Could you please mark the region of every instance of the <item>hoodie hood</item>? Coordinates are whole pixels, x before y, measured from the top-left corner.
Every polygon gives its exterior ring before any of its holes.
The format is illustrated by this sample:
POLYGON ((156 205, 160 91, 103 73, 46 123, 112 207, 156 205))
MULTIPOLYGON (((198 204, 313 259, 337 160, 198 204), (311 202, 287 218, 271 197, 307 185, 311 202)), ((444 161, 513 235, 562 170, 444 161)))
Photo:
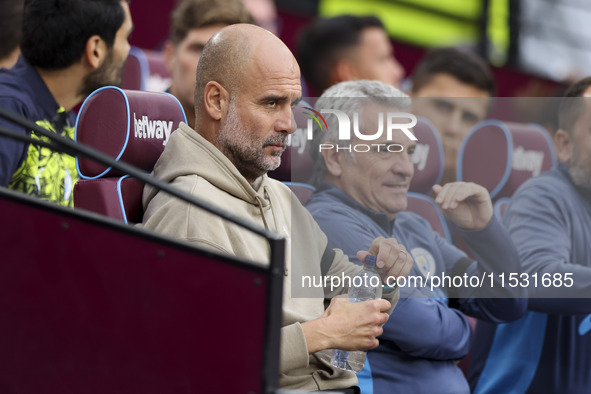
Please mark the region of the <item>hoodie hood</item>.
MULTIPOLYGON (((270 204, 264 191, 269 179, 266 174, 260 177, 251 185, 241 174, 230 160, 212 144, 185 123, 180 123, 179 128, 172 133, 165 149, 154 167, 152 175, 161 180, 169 183, 178 177, 189 175, 198 175, 217 187, 238 198, 251 204, 265 208, 270 204)), ((154 187, 147 185, 144 195, 144 207, 150 202, 158 192, 154 187)))

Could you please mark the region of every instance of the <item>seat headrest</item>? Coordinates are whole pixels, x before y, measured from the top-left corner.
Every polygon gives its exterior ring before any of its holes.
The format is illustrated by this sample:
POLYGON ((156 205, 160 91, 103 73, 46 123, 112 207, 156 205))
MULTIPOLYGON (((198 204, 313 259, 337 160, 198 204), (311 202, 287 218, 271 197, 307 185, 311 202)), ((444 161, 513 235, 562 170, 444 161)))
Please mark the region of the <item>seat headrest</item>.
POLYGON ((130 49, 122 74, 122 81, 121 85, 123 89, 134 90, 161 91, 167 90, 171 84, 171 76, 166 66, 164 53, 156 51, 143 49, 133 46, 130 49))
POLYGON ((304 113, 310 111, 305 108, 312 106, 305 102, 300 102, 294 107, 293 112, 297 127, 296 131, 288 137, 287 146, 281 157, 281 164, 276 170, 269 172, 269 176, 275 179, 285 182, 299 182, 304 183, 310 180, 314 171, 314 167, 312 159, 309 153, 310 141, 307 140, 307 120, 310 118, 304 113))
POLYGON ((407 192, 407 211, 414 212, 428 221, 434 231, 438 233, 441 237, 446 239, 447 241, 452 242, 451 232, 450 231, 444 216, 439 207, 434 201, 433 199, 428 196, 421 193, 407 192))
POLYGON ((442 143, 439 135, 437 131, 430 121, 422 117, 417 117, 417 123, 413 129, 414 133, 417 138, 417 142, 415 151, 412 156, 414 168, 414 174, 409 189, 410 192, 429 194, 433 185, 439 183, 443 174, 444 166, 444 156, 442 143))
POLYGON ((524 181, 530 178, 548 170, 556 165, 556 158, 551 137, 543 127, 537 124, 507 123, 495 120, 487 120, 478 124, 464 139, 458 155, 457 168, 457 180, 472 182, 479 184, 487 188, 492 198, 510 197, 524 181))
POLYGON ((502 197, 495 201, 493 209, 494 214, 496 215, 497 219, 502 220, 502 218, 508 206, 510 199, 509 197, 502 197))
MULTIPOLYGON (((186 122, 184 111, 176 98, 168 93, 123 90, 116 87, 105 87, 93 92, 84 102, 77 116, 75 139, 100 151, 118 160, 123 161, 150 172, 163 150, 170 135, 178 126, 180 122, 186 122)), ((76 157, 76 163, 79 174, 84 179, 93 179, 108 175, 113 176, 123 175, 109 167, 88 158, 76 157)))

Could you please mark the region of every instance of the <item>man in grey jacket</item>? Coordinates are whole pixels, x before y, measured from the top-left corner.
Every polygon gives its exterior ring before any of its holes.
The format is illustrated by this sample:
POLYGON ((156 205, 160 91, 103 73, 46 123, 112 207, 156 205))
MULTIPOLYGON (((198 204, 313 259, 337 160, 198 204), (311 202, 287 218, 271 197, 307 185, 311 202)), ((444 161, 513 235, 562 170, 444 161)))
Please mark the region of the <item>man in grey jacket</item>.
MULTIPOLYGON (((340 275, 350 278, 359 271, 359 267, 348 261, 341 251, 328 248, 326 237, 306 210, 285 185, 268 177, 265 173, 279 166, 287 136, 295 130, 292 108, 301 96, 299 67, 290 51, 278 38, 267 31, 253 25, 237 24, 221 29, 206 44, 198 66, 195 100, 196 106, 196 122, 195 131, 183 123, 172 135, 154 169, 155 176, 207 201, 290 239, 287 247, 280 369, 280 386, 285 389, 320 390, 338 389, 353 393, 357 380, 354 373, 333 368, 326 358, 328 349, 364 350, 376 347, 384 324, 398 297, 398 290, 384 291, 384 299, 354 303, 335 297, 325 311, 323 301, 346 291, 346 287, 309 289, 296 286, 301 275, 323 277, 340 275), (321 261, 328 261, 326 272, 321 268, 321 261)), ((144 192, 144 226, 222 253, 227 253, 258 262, 268 263, 269 248, 265 240, 219 218, 147 186, 144 192)), ((369 250, 359 251, 358 258, 363 261, 368 253, 376 255, 381 278, 407 276, 413 263, 405 248, 394 239, 380 237, 373 242, 369 250)))

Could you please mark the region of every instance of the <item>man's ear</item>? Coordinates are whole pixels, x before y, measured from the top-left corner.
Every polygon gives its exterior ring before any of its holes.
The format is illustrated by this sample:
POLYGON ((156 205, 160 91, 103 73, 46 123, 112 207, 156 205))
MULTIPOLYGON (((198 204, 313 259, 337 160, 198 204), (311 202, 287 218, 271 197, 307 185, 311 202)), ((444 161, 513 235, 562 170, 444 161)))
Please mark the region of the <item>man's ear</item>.
POLYGON ((227 112, 229 105, 230 98, 227 90, 222 85, 215 81, 209 81, 205 87, 204 92, 204 108, 213 120, 220 120, 227 112))
MULTIPOLYGON (((339 177, 342 173, 342 168, 341 163, 339 159, 339 153, 334 149, 326 149, 321 151, 321 154, 324 160, 328 173, 329 174, 335 177, 339 177)), ((337 145, 329 141, 324 142, 327 144, 337 145)))
POLYGON ((84 55, 84 59, 87 64, 93 69, 97 69, 104 61, 107 55, 108 51, 107 46, 105 42, 99 35, 94 35, 89 38, 86 44, 84 55))
POLYGON ((572 156, 572 151, 573 145, 569 133, 562 129, 556 131, 554 138, 554 143, 557 157, 560 162, 568 163, 572 156))
POLYGON ((167 40, 164 45, 162 51, 164 56, 165 64, 166 68, 169 73, 172 73, 175 50, 176 49, 173 43, 169 40, 167 40))
POLYGON ((346 59, 342 59, 338 61, 333 70, 333 79, 335 83, 346 81, 355 80, 359 79, 357 74, 357 70, 354 64, 350 60, 346 59))

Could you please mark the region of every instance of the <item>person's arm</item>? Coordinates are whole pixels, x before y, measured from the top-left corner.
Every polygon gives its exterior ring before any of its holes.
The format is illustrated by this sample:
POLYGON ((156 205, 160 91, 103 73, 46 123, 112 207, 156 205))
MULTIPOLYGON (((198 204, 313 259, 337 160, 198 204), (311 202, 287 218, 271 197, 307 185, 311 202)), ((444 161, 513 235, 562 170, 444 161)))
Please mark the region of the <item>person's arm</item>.
MULTIPOLYGON (((365 251, 358 255, 345 255, 338 245, 349 247, 355 246, 364 247, 371 247, 376 237, 369 233, 363 224, 354 217, 339 215, 339 220, 325 220, 325 215, 331 216, 332 212, 322 211, 316 211, 316 216, 313 221, 316 233, 315 238, 320 240, 321 245, 326 245, 326 249, 332 253, 330 263, 325 266, 326 250, 321 262, 321 269, 322 275, 337 280, 333 282, 328 280, 329 286, 324 288, 324 295, 328 299, 347 293, 347 288, 343 286, 332 287, 333 283, 339 282, 343 275, 351 278, 357 274, 362 267, 356 263, 361 263, 369 252, 365 251), (326 234, 331 234, 328 238, 326 234)), ((384 286, 382 297, 390 302, 394 308, 400 294, 398 289, 391 289, 384 286)), ((407 252, 405 262, 407 266, 404 275, 408 275, 412 266, 412 260, 407 252)), ((382 238, 375 244, 372 255, 380 249, 379 243, 387 239, 382 238)), ((392 260, 389 264, 405 264, 401 261, 392 260)), ((386 251, 383 247, 382 252, 385 256, 386 251)), ((386 272, 381 268, 382 273, 386 272)), ((399 253, 398 249, 394 252, 399 253)))
POLYGON ((287 373, 294 370, 307 367, 309 363, 309 354, 307 350, 307 340, 302 325, 299 323, 295 323, 281 328, 280 362, 280 373, 287 373))
POLYGON ((389 316, 387 312, 391 309, 391 304, 386 300, 380 299, 356 303, 350 302, 345 298, 333 298, 329 306, 321 317, 301 324, 306 338, 308 351, 311 354, 326 349, 361 350, 368 350, 376 347, 380 344, 377 338, 383 331, 383 326, 388 320, 389 316))
MULTIPOLYGON (((528 309, 539 312, 561 314, 582 314, 591 313, 591 303, 588 298, 591 293, 591 269, 588 262, 572 261, 572 251, 571 236, 577 237, 577 234, 571 234, 568 225, 569 215, 568 208, 552 197, 553 193, 538 187, 532 187, 518 193, 513 197, 503 219, 518 249, 523 270, 529 277, 529 302, 528 309), (563 286, 544 286, 542 278, 554 278, 554 274, 560 277, 563 286), (564 279, 569 277, 573 279, 566 284, 564 279), (537 286, 535 286, 534 275, 537 276, 537 286)), ((585 243, 590 240, 580 240, 585 243)))
POLYGON ((307 322, 291 324, 282 328, 281 337, 280 364, 281 372, 286 373, 292 370, 308 367, 309 355, 327 349, 360 350, 367 350, 377 347, 380 342, 376 339, 384 332, 382 327, 389 317, 387 311, 391 309, 391 304, 384 299, 355 303, 348 302, 346 298, 333 298, 330 305, 321 317, 307 322))
MULTIPOLYGON (((480 280, 477 286, 474 281, 462 287, 450 289, 450 293, 458 299, 452 300, 462 311, 471 316, 497 323, 515 320, 525 313, 527 305, 527 290, 523 287, 512 287, 500 281, 500 274, 508 275, 512 273, 519 274, 521 269, 518 253, 507 231, 493 215, 492 203, 486 189, 474 183, 454 182, 441 187, 437 185, 433 188, 436 195, 435 201, 439 204, 445 216, 459 228, 459 233, 473 254, 477 261, 470 264, 465 264, 465 270, 458 270, 465 259, 450 261, 454 264, 450 270, 454 275, 470 277, 475 276, 480 280)), ((454 247, 447 244, 441 248, 447 256, 444 250, 454 247)))
MULTIPOLYGON (((16 172, 24 158, 28 144, 6 137, 0 136, 0 186, 7 186, 15 172, 16 172)), ((0 98, 0 107, 4 108, 17 114, 24 116, 24 109, 18 103, 11 99, 5 98, 0 98)), ((22 134, 26 134, 27 130, 19 125, 0 117, 0 128, 7 129, 22 134)))
POLYGON ((392 341, 404 352, 415 357, 429 358, 435 360, 458 360, 464 357, 469 351, 472 335, 470 326, 466 319, 460 311, 449 307, 436 299, 424 298, 414 298, 410 297, 400 299, 389 320, 384 326, 384 332, 380 338, 392 341))
MULTIPOLYGON (((392 278, 393 284, 400 275, 406 277, 410 272, 414 263, 410 254, 403 245, 399 244, 394 238, 387 238, 379 237, 372 241, 369 250, 361 250, 357 252, 356 259, 361 262, 365 260, 365 257, 369 254, 375 255, 377 260, 376 266, 383 283, 387 283, 388 278, 392 278)), ((335 249, 335 258, 328 272, 329 276, 334 275, 337 279, 343 274, 352 278, 362 267, 352 262, 344 255, 340 249, 335 249)), ((389 301, 391 305, 389 313, 395 308, 400 296, 400 289, 384 285, 382 288, 382 298, 389 301)), ((327 298, 331 298, 338 294, 343 294, 347 292, 347 288, 341 287, 330 292, 326 289, 327 298)))
POLYGON ((480 287, 471 287, 457 289, 457 307, 465 313, 476 318, 495 323, 500 323, 513 321, 523 316, 527 309, 527 288, 520 286, 510 287, 508 280, 511 274, 518 275, 522 272, 521 266, 517 250, 507 230, 494 216, 488 225, 480 230, 474 231, 458 230, 461 236, 477 261, 467 266, 465 272, 468 277, 477 276, 481 281, 484 276, 485 283, 480 287), (504 284, 500 279, 500 274, 504 276, 504 284))

